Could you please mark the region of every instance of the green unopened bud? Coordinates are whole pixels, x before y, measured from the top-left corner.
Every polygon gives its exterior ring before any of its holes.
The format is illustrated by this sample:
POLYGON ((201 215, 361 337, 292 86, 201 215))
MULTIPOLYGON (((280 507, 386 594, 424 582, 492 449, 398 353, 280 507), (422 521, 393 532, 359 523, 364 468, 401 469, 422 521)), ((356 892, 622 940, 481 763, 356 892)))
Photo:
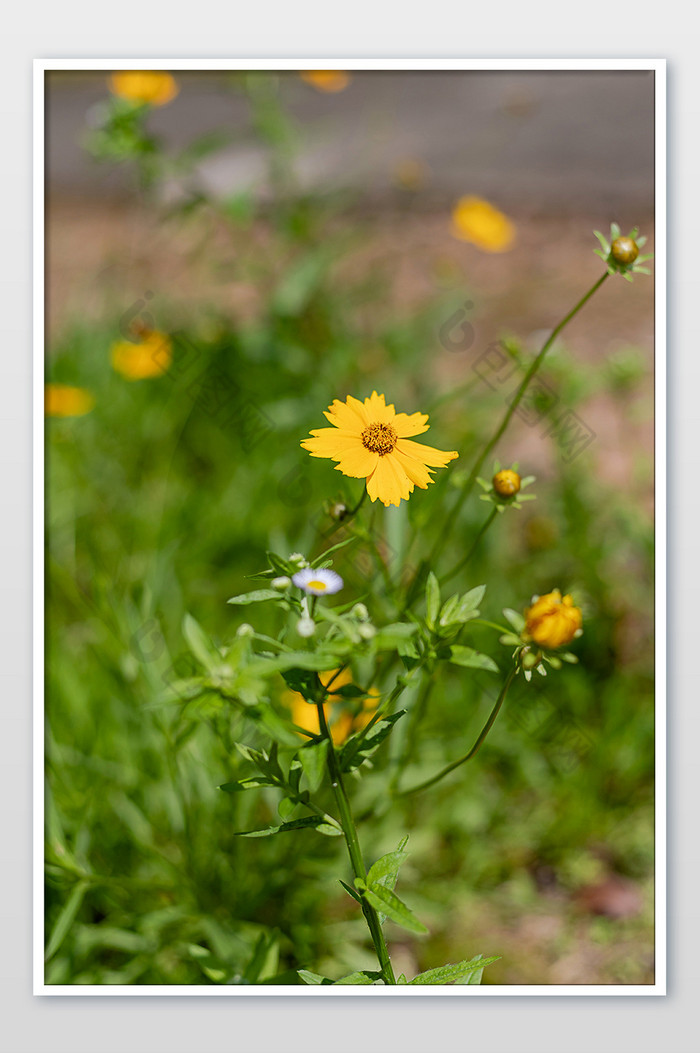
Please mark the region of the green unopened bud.
POLYGON ((291 579, 287 576, 281 576, 273 579, 271 584, 274 589, 281 590, 285 590, 291 586, 291 579))
POLYGON ((356 603, 351 610, 351 615, 360 620, 365 621, 369 621, 369 613, 367 608, 364 603, 356 603))
POLYGON ((253 626, 247 623, 243 623, 237 628, 236 635, 240 637, 249 637, 254 635, 255 633, 253 626))
POLYGON ((376 633, 376 629, 371 624, 365 623, 358 627, 358 631, 362 639, 368 640, 374 637, 376 633))

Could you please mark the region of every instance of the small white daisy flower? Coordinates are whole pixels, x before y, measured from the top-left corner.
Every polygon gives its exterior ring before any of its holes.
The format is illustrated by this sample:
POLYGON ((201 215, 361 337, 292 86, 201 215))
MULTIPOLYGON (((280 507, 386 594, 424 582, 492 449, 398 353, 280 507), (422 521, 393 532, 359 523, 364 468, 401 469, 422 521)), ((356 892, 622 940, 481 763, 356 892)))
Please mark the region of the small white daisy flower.
POLYGON ((304 590, 307 595, 317 596, 337 593, 343 586, 343 580, 336 572, 327 568, 323 569, 316 569, 307 567, 294 574, 292 578, 294 585, 304 590))

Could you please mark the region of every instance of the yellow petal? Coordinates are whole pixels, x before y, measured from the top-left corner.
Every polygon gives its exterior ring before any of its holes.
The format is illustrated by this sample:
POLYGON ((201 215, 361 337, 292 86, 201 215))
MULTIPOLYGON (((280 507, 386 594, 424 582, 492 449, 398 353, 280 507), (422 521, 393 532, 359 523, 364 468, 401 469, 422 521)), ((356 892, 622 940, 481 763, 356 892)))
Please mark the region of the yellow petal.
POLYGON ((341 429, 353 431, 359 435, 367 423, 364 408, 361 402, 348 396, 346 403, 335 400, 324 414, 331 423, 341 429))
POLYGON ((428 415, 417 412, 412 414, 400 413, 396 414, 391 423, 400 439, 423 433, 429 429, 428 420, 428 415))
POLYGON ((452 460, 458 458, 458 453, 455 451, 447 452, 422 444, 417 443, 407 439, 400 439, 396 447, 397 451, 422 462, 424 464, 436 467, 444 467, 452 460))
POLYGON ((395 449, 391 456, 396 458, 408 477, 413 483, 421 488, 426 489, 429 483, 434 481, 430 475, 430 471, 425 464, 414 458, 408 456, 395 449))
POLYGON ((314 456, 318 457, 339 458, 347 452, 365 449, 359 437, 344 433, 334 428, 320 429, 302 441, 300 445, 314 456))
POLYGON ((376 469, 367 482, 367 490, 370 498, 373 502, 378 499, 386 506, 392 504, 398 506, 401 499, 408 499, 413 489, 413 485, 409 480, 400 465, 390 454, 379 459, 376 469))
POLYGON ((394 420, 395 414, 394 404, 386 406, 384 394, 378 395, 376 391, 373 391, 372 395, 364 400, 367 418, 370 423, 388 423, 394 420))
POLYGON ((336 458, 339 462, 335 468, 347 476, 357 478, 364 478, 371 475, 375 470, 380 455, 367 449, 359 442, 357 448, 349 450, 336 458))

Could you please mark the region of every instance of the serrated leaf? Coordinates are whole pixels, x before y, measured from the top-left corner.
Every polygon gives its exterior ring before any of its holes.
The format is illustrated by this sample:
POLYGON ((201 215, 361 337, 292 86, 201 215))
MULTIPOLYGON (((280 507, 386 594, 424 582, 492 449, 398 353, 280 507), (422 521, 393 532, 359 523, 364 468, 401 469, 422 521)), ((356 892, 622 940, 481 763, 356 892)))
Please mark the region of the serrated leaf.
POLYGON ((409 931, 416 933, 423 934, 428 932, 427 927, 417 919, 408 906, 392 891, 380 884, 375 884, 370 887, 366 885, 362 891, 364 896, 372 906, 393 921, 409 931))
POLYGON ((477 955, 473 959, 452 965, 447 965, 426 971, 418 975, 409 981, 409 985, 441 985, 459 981, 469 974, 482 969, 487 965, 499 960, 500 955, 487 958, 477 955))
POLYGON ((272 599, 281 599, 281 594, 278 590, 262 589, 232 597, 227 600, 227 604, 240 605, 245 605, 264 601, 272 599))
POLYGON ((451 648, 450 662, 462 667, 481 669, 494 672, 498 672, 498 667, 494 661, 488 656, 476 651, 472 648, 460 645, 453 645, 451 648))
POLYGON ((426 623, 429 629, 434 630, 440 608, 441 597, 440 596, 440 587, 436 575, 430 570, 426 583, 426 623))

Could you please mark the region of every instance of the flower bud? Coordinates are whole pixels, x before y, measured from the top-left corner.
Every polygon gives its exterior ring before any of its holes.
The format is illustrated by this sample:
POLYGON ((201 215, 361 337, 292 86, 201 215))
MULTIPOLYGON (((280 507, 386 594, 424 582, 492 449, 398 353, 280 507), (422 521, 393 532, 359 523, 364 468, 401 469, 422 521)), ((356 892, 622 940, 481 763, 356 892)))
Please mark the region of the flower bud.
POLYGON ((238 628, 236 632, 236 636, 242 637, 251 636, 255 634, 253 626, 248 623, 242 623, 238 628))
POLYGON ((559 589, 544 596, 538 597, 526 612, 526 633, 540 647, 554 649, 570 643, 581 632, 582 618, 581 610, 575 606, 570 595, 561 596, 559 589))
POLYGON ((374 637, 376 633, 375 627, 367 623, 364 623, 358 627, 358 631, 362 639, 368 640, 374 637))
POLYGON ((292 583, 290 578, 286 576, 275 577, 271 582, 272 588, 279 590, 284 590, 290 587, 292 583))
POLYGON ((306 638, 310 637, 314 635, 316 626, 314 620, 308 617, 303 617, 297 622, 296 629, 299 636, 306 638))
POLYGON ((620 236, 613 241, 611 247, 611 254, 613 258, 618 264, 627 265, 631 265, 636 259, 639 253, 639 249, 635 241, 630 236, 620 236))
POLYGON ((331 504, 329 511, 330 517, 339 522, 344 520, 348 514, 349 510, 347 506, 342 502, 338 501, 331 504))
POLYGON ((363 621, 369 621, 369 613, 365 604, 360 602, 355 604, 352 608, 350 613, 356 618, 363 621))
POLYGON ((495 474, 492 481, 493 487, 496 493, 500 496, 505 498, 512 497, 520 491, 521 487, 521 478, 519 474, 511 469, 504 469, 495 474))

